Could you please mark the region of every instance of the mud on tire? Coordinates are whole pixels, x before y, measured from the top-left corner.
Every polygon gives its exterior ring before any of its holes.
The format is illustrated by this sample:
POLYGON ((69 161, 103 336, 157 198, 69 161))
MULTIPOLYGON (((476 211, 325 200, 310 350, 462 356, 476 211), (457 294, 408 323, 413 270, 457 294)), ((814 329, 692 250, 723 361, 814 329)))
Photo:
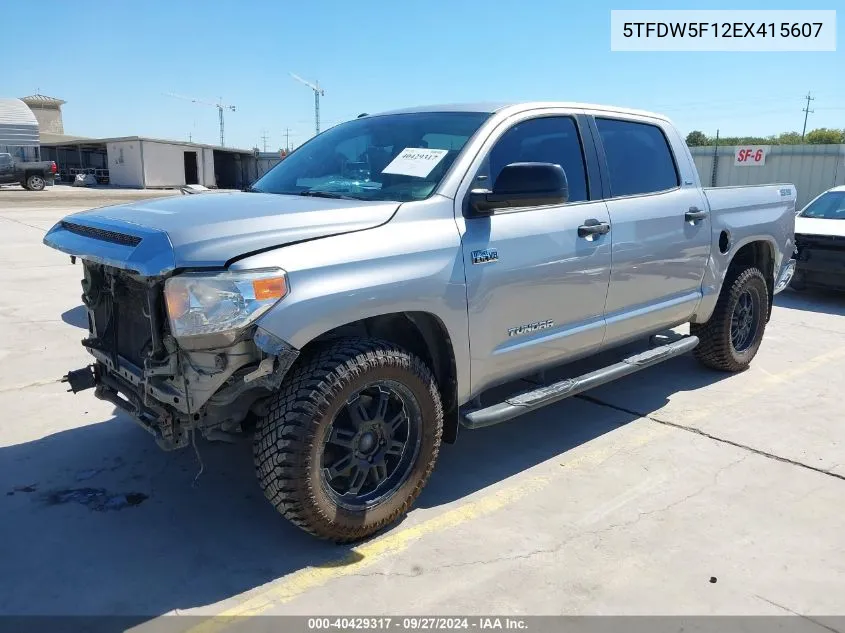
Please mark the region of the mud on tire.
POLYGON ((766 281, 760 270, 753 266, 729 271, 713 313, 708 321, 702 324, 691 324, 690 333, 699 337, 700 342, 692 354, 705 366, 722 371, 735 372, 745 369, 756 355, 764 335, 769 307, 769 296, 766 281))
MULTIPOLYGON (((377 532, 406 513, 428 480, 438 455, 443 427, 442 403, 436 382, 429 368, 420 359, 389 342, 355 338, 336 341, 299 360, 272 400, 267 415, 259 422, 254 439, 254 458, 258 479, 266 497, 284 517, 313 535, 338 542, 355 541, 377 532), (383 438, 378 421, 393 416, 398 420, 397 405, 407 416, 407 447, 413 445, 413 454, 402 451, 404 473, 385 494, 377 496, 379 476, 387 472, 386 465, 367 473, 363 488, 358 476, 365 468, 378 444, 392 444, 391 437, 383 438), (327 463, 327 455, 334 449, 365 457, 354 475, 329 477, 343 468, 327 463), (362 493, 339 495, 335 481, 354 481, 362 493), (396 391, 397 404, 384 404, 378 418, 378 404, 384 393, 396 391), (369 441, 358 430, 363 420, 377 427, 369 441), (363 494, 364 488, 375 486, 370 500, 363 494), (412 424, 418 424, 415 442, 411 442, 412 424), (365 410, 376 412, 370 420, 365 410), (339 437, 341 447, 331 443, 339 437), (346 503, 347 496, 356 502, 346 503)), ((398 457, 383 457, 382 464, 392 464, 398 457)), ((401 460, 393 471, 400 472, 401 460)))

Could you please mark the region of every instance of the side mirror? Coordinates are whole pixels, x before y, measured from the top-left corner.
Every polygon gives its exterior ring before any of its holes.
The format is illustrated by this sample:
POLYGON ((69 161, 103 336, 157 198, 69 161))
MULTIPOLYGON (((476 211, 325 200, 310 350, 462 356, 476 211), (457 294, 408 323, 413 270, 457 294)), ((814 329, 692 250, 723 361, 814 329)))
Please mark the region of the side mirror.
POLYGON ((498 208, 510 208, 562 204, 568 201, 568 182, 564 171, 560 165, 549 163, 526 162, 524 163, 511 163, 503 168, 496 179, 492 191, 484 189, 477 189, 470 191, 469 198, 470 213, 474 216, 489 216, 498 208))

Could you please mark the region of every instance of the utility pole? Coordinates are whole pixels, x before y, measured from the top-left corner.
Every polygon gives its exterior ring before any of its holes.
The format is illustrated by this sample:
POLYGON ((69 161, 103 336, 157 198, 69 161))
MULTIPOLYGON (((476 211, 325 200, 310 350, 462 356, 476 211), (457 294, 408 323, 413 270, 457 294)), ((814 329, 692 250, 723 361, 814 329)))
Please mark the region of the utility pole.
POLYGON ((286 152, 290 152, 290 140, 289 142, 290 134, 290 128, 286 127, 285 130, 285 148, 286 152))
POLYGON ((268 141, 267 130, 265 129, 261 131, 263 132, 261 137, 263 145, 263 152, 267 153, 268 141))
POLYGON ((810 103, 811 101, 815 100, 811 95, 809 91, 806 97, 807 103, 804 109, 801 110, 805 113, 804 123, 802 133, 802 141, 803 143, 806 131, 808 115, 809 113, 813 113, 815 111, 809 109, 810 103))
POLYGON ((315 102, 315 128, 316 134, 320 134, 320 97, 325 95, 325 93, 323 89, 319 87, 319 82, 312 83, 305 80, 293 73, 290 73, 291 77, 310 88, 314 92, 315 102))
POLYGON ((717 129, 714 145, 713 162, 711 174, 711 182, 710 186, 715 188, 717 180, 718 158, 719 129, 717 129))

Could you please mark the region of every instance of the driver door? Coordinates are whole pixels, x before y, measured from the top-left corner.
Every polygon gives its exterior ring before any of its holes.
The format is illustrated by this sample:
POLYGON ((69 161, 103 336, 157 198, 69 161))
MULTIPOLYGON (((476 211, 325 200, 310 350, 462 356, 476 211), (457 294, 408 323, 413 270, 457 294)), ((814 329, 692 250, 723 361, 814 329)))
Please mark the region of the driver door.
POLYGON ((490 217, 458 217, 466 276, 473 394, 499 383, 575 358, 602 346, 605 332, 604 310, 610 276, 611 248, 610 234, 582 235, 578 227, 593 223, 611 223, 607 208, 598 189, 597 163, 588 127, 573 114, 557 114, 549 116, 529 116, 502 131, 489 149, 469 188, 491 188, 503 166, 516 162, 546 162, 560 165, 566 171, 570 195, 568 203, 543 206, 496 210, 490 217))

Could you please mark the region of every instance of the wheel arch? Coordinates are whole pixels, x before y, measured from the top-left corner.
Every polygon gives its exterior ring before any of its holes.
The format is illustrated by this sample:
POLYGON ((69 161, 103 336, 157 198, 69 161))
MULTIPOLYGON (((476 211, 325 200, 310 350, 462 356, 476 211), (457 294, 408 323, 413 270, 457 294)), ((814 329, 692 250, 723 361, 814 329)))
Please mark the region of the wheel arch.
POLYGON ((316 349, 329 341, 350 336, 376 338, 392 342, 420 358, 430 367, 437 381, 443 403, 444 426, 442 440, 448 443, 455 443, 458 430, 458 387, 456 358, 452 339, 444 322, 433 313, 418 311, 403 311, 368 317, 340 325, 322 333, 311 340, 300 350, 300 358, 306 357, 309 351, 316 349))
POLYGON ((758 268, 763 274, 766 281, 768 298, 768 312, 765 320, 770 320, 774 290, 775 260, 776 251, 774 245, 766 239, 752 239, 740 246, 735 252, 730 260, 727 270, 727 274, 739 268, 744 268, 752 266, 758 268))

